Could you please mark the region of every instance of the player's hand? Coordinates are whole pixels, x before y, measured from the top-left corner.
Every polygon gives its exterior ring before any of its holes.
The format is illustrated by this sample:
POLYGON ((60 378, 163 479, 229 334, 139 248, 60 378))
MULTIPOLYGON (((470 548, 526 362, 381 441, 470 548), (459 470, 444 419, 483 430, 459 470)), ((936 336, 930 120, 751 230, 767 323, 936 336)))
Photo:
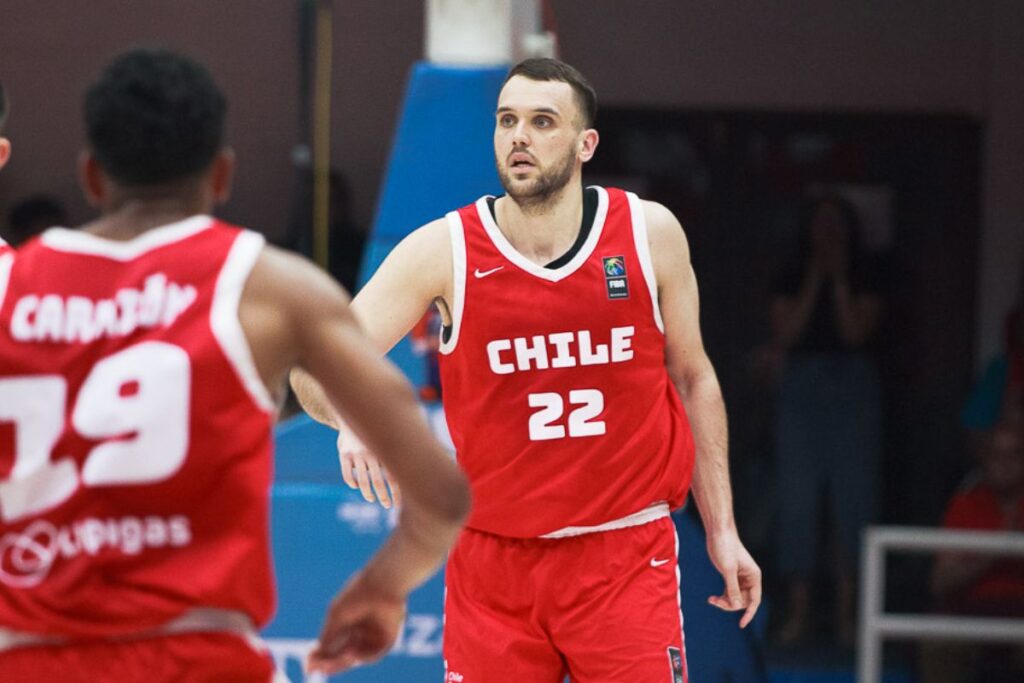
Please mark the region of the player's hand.
POLYGON ((736 532, 708 536, 707 546, 710 558, 725 581, 725 589, 722 595, 708 597, 708 603, 725 611, 744 611, 739 626, 744 629, 755 616, 762 598, 762 579, 761 570, 740 541, 736 532))
POLYGON ((406 602, 404 598, 383 591, 366 580, 365 575, 361 573, 351 580, 334 599, 328 609, 324 625, 316 645, 307 657, 305 667, 307 672, 331 675, 362 664, 377 661, 390 650, 398 636, 406 615, 406 602))
POLYGON ((339 431, 337 445, 342 476, 346 484, 353 489, 359 489, 367 502, 379 501, 384 508, 389 509, 400 504, 400 491, 398 486, 390 477, 386 471, 353 432, 343 425, 339 431))

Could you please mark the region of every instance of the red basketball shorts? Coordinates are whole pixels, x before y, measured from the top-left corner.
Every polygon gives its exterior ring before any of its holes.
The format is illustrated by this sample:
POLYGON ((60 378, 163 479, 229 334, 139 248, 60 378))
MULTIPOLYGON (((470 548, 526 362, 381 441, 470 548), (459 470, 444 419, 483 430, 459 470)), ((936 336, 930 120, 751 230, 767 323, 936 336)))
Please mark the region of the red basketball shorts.
POLYGON ((673 523, 667 516, 640 526, 559 539, 513 539, 471 530, 464 531, 450 555, 446 571, 444 651, 447 683, 561 683, 567 674, 572 683, 623 683, 627 681, 686 683, 687 677, 679 597, 678 544, 673 523))
POLYGON ((187 633, 127 641, 91 641, 59 646, 29 646, 0 652, 0 682, 9 683, 270 683, 274 674, 274 664, 268 653, 257 651, 241 637, 224 633, 187 633))

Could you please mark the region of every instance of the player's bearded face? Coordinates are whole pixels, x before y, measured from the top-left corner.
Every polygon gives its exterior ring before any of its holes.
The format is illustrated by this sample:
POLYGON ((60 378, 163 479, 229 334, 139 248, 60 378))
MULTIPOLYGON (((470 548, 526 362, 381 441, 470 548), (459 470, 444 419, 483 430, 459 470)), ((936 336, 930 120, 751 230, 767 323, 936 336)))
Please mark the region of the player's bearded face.
POLYGON ((536 165, 532 173, 526 174, 513 171, 509 159, 515 154, 532 153, 527 149, 514 148, 512 152, 503 159, 498 155, 497 168, 501 183, 509 197, 520 204, 543 204, 566 186, 573 174, 576 159, 575 148, 570 146, 561 156, 546 164, 534 157, 536 165))

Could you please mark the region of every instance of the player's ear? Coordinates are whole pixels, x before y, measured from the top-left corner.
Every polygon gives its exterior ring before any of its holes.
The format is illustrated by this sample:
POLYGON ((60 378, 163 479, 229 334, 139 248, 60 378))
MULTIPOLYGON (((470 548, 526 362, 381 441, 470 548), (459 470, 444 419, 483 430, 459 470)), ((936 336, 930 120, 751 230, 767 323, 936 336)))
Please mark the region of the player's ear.
POLYGON ((0 168, 3 168, 9 159, 11 151, 11 145, 8 139, 0 137, 0 168))
POLYGON ((229 200, 231 193, 236 162, 235 154, 232 148, 225 147, 216 155, 211 168, 211 187, 215 202, 219 204, 229 200))
POLYGON ((87 201, 91 206, 101 207, 107 197, 107 186, 105 180, 105 175, 90 150, 84 148, 80 153, 78 159, 78 174, 80 186, 87 201))
POLYGON ((599 135, 596 129, 591 128, 582 131, 579 144, 579 157, 582 162, 587 162, 593 157, 599 142, 599 135))

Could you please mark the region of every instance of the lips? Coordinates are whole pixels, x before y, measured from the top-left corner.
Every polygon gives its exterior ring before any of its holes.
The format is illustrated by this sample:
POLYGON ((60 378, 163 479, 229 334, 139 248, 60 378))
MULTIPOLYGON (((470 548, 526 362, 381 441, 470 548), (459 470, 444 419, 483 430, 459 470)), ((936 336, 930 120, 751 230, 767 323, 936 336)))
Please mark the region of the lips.
POLYGON ((526 170, 534 167, 536 165, 529 154, 521 152, 517 152, 510 155, 508 164, 510 168, 518 170, 526 170))

